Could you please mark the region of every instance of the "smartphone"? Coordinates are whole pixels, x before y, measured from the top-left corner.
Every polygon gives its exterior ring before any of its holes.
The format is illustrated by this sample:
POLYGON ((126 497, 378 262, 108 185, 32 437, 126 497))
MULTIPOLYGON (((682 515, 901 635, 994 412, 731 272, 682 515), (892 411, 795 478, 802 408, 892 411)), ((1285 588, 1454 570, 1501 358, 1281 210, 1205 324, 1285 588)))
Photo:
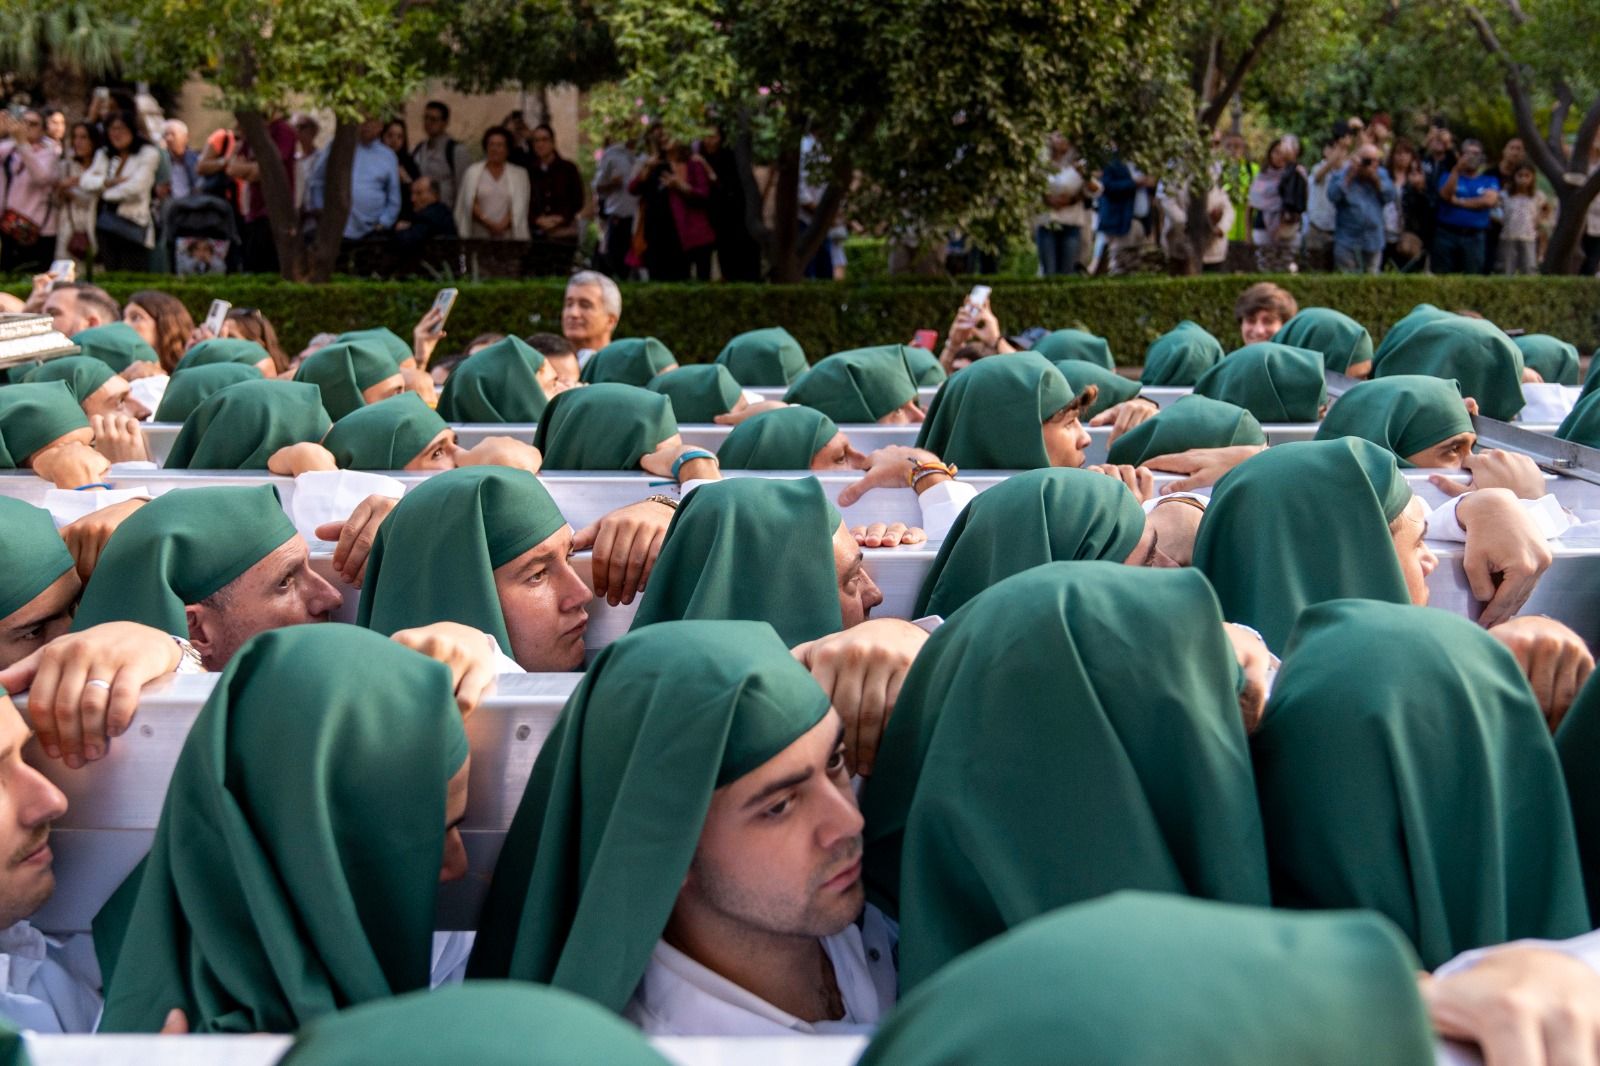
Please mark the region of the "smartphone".
POLYGON ((935 351, 938 335, 937 331, 928 329, 918 329, 915 333, 910 346, 930 351, 935 351))
POLYGON ((96 86, 93 91, 93 97, 102 100, 110 98, 110 91, 109 87, 103 86, 96 86))
POLYGON ((967 304, 976 310, 980 310, 988 304, 991 294, 991 286, 979 284, 974 286, 969 295, 967 304))
POLYGON ((439 321, 434 330, 435 333, 442 332, 447 319, 458 295, 458 290, 454 288, 445 288, 438 291, 432 307, 440 312, 439 321))
POLYGON ((203 325, 214 336, 220 336, 223 324, 232 306, 230 302, 223 300, 217 299, 212 302, 203 325))
POLYGON ((51 287, 63 283, 71 283, 75 281, 76 265, 74 259, 58 259, 53 261, 48 272, 52 278, 51 287))

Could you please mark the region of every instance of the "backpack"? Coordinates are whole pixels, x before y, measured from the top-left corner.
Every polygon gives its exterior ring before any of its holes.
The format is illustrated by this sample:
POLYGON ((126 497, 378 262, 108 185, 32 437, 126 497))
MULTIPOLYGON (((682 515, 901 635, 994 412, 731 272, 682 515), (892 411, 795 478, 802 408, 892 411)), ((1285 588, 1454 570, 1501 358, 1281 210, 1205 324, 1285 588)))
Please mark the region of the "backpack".
POLYGON ((1284 173, 1279 182, 1278 189, 1282 212, 1286 214, 1302 215, 1306 212, 1308 204, 1309 187, 1304 173, 1297 165, 1284 173))

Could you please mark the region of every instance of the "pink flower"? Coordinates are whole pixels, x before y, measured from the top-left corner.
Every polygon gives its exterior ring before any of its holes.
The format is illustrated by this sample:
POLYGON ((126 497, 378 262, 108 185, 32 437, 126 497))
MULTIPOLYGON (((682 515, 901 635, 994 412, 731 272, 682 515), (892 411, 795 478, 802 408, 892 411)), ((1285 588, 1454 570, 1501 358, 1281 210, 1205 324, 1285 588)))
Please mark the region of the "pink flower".
POLYGON ((599 162, 602 157, 603 153, 603 149, 596 149, 593 154, 593 157, 596 162, 599 162))
POLYGON ((767 86, 759 86, 757 89, 758 94, 764 96, 769 95, 771 91, 771 88, 767 86))

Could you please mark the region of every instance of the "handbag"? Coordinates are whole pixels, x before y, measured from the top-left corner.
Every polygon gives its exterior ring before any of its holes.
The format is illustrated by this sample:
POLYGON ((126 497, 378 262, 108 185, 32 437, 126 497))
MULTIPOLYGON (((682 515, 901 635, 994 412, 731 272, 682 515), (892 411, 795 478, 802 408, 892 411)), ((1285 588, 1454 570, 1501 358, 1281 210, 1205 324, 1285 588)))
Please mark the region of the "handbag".
POLYGON ((0 233, 6 240, 25 247, 30 247, 39 241, 41 234, 39 225, 17 210, 8 208, 0 216, 0 233))
MULTIPOLYGON (((124 241, 141 245, 145 245, 147 226, 126 219, 118 213, 116 204, 102 200, 97 207, 96 226, 97 231, 124 241)), ((119 158, 108 176, 112 176, 121 171, 122 162, 119 158)))

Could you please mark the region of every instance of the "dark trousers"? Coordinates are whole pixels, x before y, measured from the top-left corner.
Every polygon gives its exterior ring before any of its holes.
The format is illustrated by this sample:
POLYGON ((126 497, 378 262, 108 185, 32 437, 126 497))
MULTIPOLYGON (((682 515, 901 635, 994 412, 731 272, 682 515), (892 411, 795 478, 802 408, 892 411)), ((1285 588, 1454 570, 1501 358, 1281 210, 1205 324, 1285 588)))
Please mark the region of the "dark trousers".
POLYGON ((243 271, 250 273, 277 273, 279 269, 279 260, 275 246, 269 217, 263 216, 255 220, 243 223, 242 230, 243 254, 243 271))
POLYGON ((1435 235, 1431 269, 1437 274, 1479 274, 1483 270, 1485 237, 1483 231, 1471 231, 1440 225, 1435 235))
POLYGON ((1581 246, 1583 257, 1580 274, 1584 276, 1593 276, 1600 268, 1600 235, 1591 235, 1585 234, 1581 239, 1581 246))
POLYGON ((43 273, 51 263, 56 243, 56 234, 41 234, 32 245, 23 245, 11 240, 0 238, 0 272, 7 274, 34 274, 43 273))
POLYGON ((599 258, 600 269, 613 279, 626 279, 632 272, 625 262, 631 248, 635 223, 634 216, 608 218, 606 224, 603 253, 599 258))
POLYGON ((100 228, 97 232, 97 263, 100 268, 109 271, 146 272, 150 270, 150 250, 141 242, 128 240, 100 228))
POLYGON ((1078 273, 1083 230, 1082 226, 1069 226, 1062 223, 1036 227, 1035 237, 1041 275, 1052 276, 1078 273))

